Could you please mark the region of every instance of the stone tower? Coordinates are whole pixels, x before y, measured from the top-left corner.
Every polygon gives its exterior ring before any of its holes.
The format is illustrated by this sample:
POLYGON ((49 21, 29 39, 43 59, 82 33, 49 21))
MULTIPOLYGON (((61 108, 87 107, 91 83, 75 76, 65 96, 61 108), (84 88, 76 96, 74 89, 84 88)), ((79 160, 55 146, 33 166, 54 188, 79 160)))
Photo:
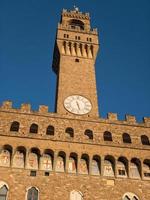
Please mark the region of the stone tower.
POLYGON ((98 108, 96 87, 95 72, 95 61, 97 53, 99 46, 97 29, 91 29, 90 18, 89 13, 85 13, 79 12, 78 8, 76 8, 72 11, 63 10, 60 23, 58 25, 55 46, 53 64, 53 68, 57 75, 57 83, 56 105, 56 109, 57 113, 64 114, 73 114, 94 117, 98 117, 98 108))
POLYGON ((98 48, 98 36, 96 30, 91 30, 89 14, 80 12, 76 7, 73 11, 63 10, 60 22, 58 26, 54 52, 53 68, 57 75, 56 108, 56 112, 52 113, 48 112, 48 107, 44 105, 40 105, 38 111, 33 111, 30 104, 22 104, 20 108, 14 108, 11 101, 4 101, 0 107, 0 200, 150 200, 150 118, 144 117, 141 123, 137 122, 135 116, 130 115, 126 115, 124 120, 119 120, 116 113, 108 113, 107 118, 98 117, 98 108, 97 101, 94 65, 98 48))

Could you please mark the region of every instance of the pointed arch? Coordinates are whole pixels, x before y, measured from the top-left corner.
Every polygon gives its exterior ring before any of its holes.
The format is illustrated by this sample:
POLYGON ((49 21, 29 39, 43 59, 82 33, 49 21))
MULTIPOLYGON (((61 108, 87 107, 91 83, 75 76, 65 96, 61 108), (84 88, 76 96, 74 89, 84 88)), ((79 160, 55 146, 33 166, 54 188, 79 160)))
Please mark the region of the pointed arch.
POLYGON ((27 189, 27 191, 26 200, 39 200, 39 192, 38 188, 35 187, 31 187, 27 189))
POLYGON ((79 191, 74 190, 70 192, 70 200, 83 200, 83 194, 79 191))
POLYGON ((133 194, 135 193, 128 192, 124 194, 122 198, 122 200, 140 200, 137 195, 133 194))
POLYGON ((2 181, 0 181, 0 199, 5 200, 7 200, 9 187, 8 187, 7 183, 6 183, 2 181))

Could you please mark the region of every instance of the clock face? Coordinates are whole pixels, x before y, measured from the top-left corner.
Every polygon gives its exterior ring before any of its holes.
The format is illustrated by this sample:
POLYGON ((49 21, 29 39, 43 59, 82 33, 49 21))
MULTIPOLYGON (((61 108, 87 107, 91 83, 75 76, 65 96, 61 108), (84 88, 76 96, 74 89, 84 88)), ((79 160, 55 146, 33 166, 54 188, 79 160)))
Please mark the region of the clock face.
POLYGON ((74 95, 67 97, 64 101, 64 106, 66 109, 67 110, 72 113, 75 114, 81 115, 89 113, 91 110, 92 106, 89 100, 82 96, 78 95, 74 95))

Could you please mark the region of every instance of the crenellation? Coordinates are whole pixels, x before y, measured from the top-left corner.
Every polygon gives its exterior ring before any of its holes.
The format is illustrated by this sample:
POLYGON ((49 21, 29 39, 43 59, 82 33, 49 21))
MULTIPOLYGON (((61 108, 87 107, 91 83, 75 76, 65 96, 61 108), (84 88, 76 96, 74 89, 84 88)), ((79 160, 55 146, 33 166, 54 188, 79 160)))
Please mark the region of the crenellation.
POLYGON ((136 123, 136 119, 135 116, 126 114, 125 116, 125 120, 129 123, 133 123, 132 124, 136 123))
POLYGON ((117 113, 108 113, 107 116, 108 119, 112 121, 117 121, 118 119, 117 113))
POLYGON ((48 113, 48 106, 44 105, 40 105, 39 108, 39 113, 48 113))
POLYGON ((63 9, 62 11, 62 15, 65 16, 74 18, 85 19, 89 20, 90 19, 90 15, 91 14, 87 13, 80 12, 78 8, 75 8, 75 10, 71 10, 63 9))
POLYGON ((31 112, 31 105, 29 104, 24 104, 26 103, 22 104, 21 103, 21 107, 20 111, 23 112, 27 113, 31 112))
POLYGON ((150 126, 150 117, 145 117, 144 116, 143 121, 146 125, 150 126))
POLYGON ((12 101, 8 100, 6 102, 5 100, 2 104, 2 109, 6 109, 9 110, 7 109, 12 109, 12 101))
MULTIPOLYGON (((104 118, 98 117, 94 119, 93 117, 87 117, 83 119, 82 116, 75 116, 74 119, 78 120, 89 121, 93 120, 91 121, 98 123, 108 123, 121 124, 133 126, 136 125, 134 126, 150 127, 150 118, 148 117, 143 117, 143 123, 139 122, 136 121, 136 117, 132 115, 126 114, 125 116, 125 120, 119 120, 118 117, 117 113, 111 113, 111 112, 107 114, 107 118, 104 118)), ((67 115, 61 115, 58 113, 53 113, 48 111, 48 106, 44 105, 39 105, 39 107, 38 111, 33 111, 31 107, 31 104, 27 104, 25 103, 21 104, 21 105, 20 109, 17 109, 12 106, 12 101, 4 101, 3 103, 2 101, 2 106, 0 108, 1 111, 3 111, 7 110, 7 112, 21 113, 32 114, 40 115, 39 116, 44 114, 46 116, 58 118, 67 119, 73 120, 71 116, 67 115)))

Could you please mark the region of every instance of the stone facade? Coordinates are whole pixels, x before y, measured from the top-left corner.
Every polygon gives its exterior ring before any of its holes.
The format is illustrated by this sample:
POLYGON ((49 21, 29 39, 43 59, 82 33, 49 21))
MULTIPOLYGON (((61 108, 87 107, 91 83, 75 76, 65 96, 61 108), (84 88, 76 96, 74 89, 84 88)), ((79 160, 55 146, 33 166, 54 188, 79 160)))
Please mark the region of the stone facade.
POLYGON ((58 81, 56 105, 57 113, 48 113, 48 106, 40 105, 38 111, 33 111, 29 104, 22 104, 18 110, 14 108, 11 101, 4 101, 0 108, 0 199, 15 200, 101 200, 150 200, 150 118, 143 118, 143 123, 137 123, 136 118, 130 115, 126 115, 125 120, 119 121, 116 113, 108 113, 107 119, 98 117, 98 110, 94 66, 96 55, 98 48, 98 40, 97 31, 90 28, 90 19, 89 14, 83 14, 76 9, 73 11, 68 11, 64 10, 62 14, 62 20, 58 27, 58 35, 56 41, 53 66, 55 71, 58 76, 58 81), (69 112, 64 108, 63 101, 66 96, 73 94, 81 94, 91 100, 93 108, 88 114, 82 115, 76 115, 69 112), (67 23, 68 17, 80 20, 86 25, 83 29, 73 28, 67 23), (75 43, 76 48, 74 53, 71 47, 66 47, 68 39, 64 41, 64 33, 66 38, 71 38, 69 42, 75 43), (82 46, 77 50, 78 41, 74 41, 75 36, 82 38, 82 46), (83 48, 85 43, 90 46, 92 45, 92 51, 86 49, 85 55, 83 48), (66 72, 71 66, 71 73, 66 72))

